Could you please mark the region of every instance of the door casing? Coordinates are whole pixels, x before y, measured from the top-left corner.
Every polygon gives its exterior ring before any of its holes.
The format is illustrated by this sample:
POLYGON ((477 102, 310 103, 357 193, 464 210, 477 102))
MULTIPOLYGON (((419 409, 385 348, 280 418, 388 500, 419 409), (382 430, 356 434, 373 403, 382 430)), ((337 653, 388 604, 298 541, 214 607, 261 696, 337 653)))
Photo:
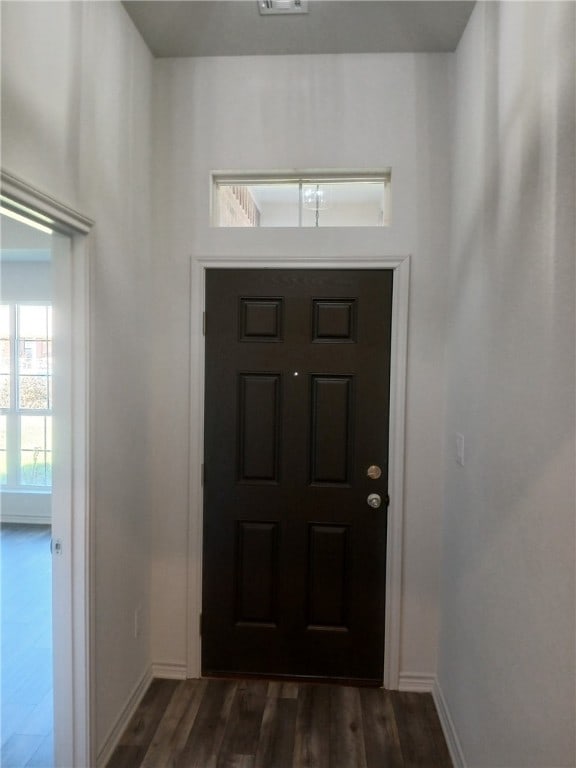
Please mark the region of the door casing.
POLYGON ((59 653, 54 655, 54 748, 56 765, 94 765, 93 729, 91 725, 93 706, 93 663, 91 618, 93 614, 91 592, 93 559, 90 510, 91 506, 90 461, 89 362, 90 358, 89 243, 88 235, 93 225, 91 220, 2 169, 0 176, 3 195, 50 219, 55 232, 64 234, 70 241, 69 247, 58 237, 54 238, 55 273, 53 302, 61 308, 62 330, 58 342, 62 362, 58 385, 62 394, 53 414, 59 419, 61 443, 59 453, 63 459, 54 480, 52 499, 52 538, 62 542, 61 554, 53 556, 53 613, 59 617, 53 625, 54 648, 59 647, 59 653))
POLYGON ((400 256, 356 259, 352 258, 295 258, 279 257, 244 259, 209 257, 192 258, 191 271, 191 340, 190 359, 198 362, 190 369, 190 435, 189 506, 190 512, 187 569, 188 643, 187 676, 193 678, 201 677, 201 650, 200 619, 202 607, 202 531, 203 500, 202 471, 204 436, 204 351, 203 318, 205 303, 205 283, 206 269, 256 269, 390 269, 394 271, 392 315, 392 327, 389 432, 389 489, 388 530, 386 562, 386 595, 383 687, 393 690, 399 687, 402 551, 405 411, 408 306, 409 300, 410 255, 400 256))

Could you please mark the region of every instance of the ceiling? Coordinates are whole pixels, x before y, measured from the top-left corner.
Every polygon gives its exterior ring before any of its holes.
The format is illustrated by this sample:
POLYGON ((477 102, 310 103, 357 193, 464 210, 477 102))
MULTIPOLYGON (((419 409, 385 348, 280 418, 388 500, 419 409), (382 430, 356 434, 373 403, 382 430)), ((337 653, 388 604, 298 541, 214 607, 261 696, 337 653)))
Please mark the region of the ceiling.
POLYGON ((123 4, 154 55, 160 57, 359 53, 398 52, 447 52, 455 50, 475 3, 467 0, 309 0, 309 13, 300 15, 261 16, 256 0, 124 0, 123 4))

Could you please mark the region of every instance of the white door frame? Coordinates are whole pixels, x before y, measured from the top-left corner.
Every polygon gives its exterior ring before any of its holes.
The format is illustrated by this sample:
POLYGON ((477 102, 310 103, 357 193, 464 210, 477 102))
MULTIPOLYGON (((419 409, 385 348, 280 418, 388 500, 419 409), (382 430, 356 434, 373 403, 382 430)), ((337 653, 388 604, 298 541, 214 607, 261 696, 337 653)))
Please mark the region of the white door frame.
POLYGON ((386 577, 385 637, 383 686, 388 689, 397 689, 399 685, 402 566, 405 417, 405 404, 410 256, 353 259, 349 258, 297 258, 281 257, 238 259, 213 257, 192 259, 191 290, 191 339, 190 442, 189 499, 190 515, 188 553, 188 650, 187 675, 196 679, 201 676, 201 644, 199 622, 202 606, 202 519, 203 501, 202 472, 204 433, 204 355, 203 316, 205 304, 205 269, 227 268, 232 269, 256 268, 267 269, 392 269, 394 273, 393 290, 389 435, 389 494, 386 577))
POLYGON ((59 346, 62 365, 57 384, 60 399, 54 403, 54 412, 60 426, 60 443, 58 447, 58 460, 55 464, 52 498, 52 540, 61 544, 61 554, 53 553, 53 610, 55 757, 55 766, 93 766, 93 735, 91 726, 92 700, 92 682, 91 579, 92 558, 91 553, 90 493, 89 396, 90 323, 88 234, 94 222, 81 214, 31 186, 3 169, 0 173, 2 195, 38 214, 40 221, 65 237, 54 236, 54 304, 60 308, 60 330, 56 332, 55 341, 59 346))

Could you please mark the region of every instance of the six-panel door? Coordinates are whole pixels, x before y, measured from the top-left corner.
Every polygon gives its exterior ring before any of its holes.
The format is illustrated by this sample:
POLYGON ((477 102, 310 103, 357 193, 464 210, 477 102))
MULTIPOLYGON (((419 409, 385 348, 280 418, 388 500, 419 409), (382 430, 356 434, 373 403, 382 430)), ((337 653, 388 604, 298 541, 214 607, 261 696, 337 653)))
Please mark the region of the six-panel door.
POLYGON ((202 673, 230 673, 322 677, 381 683, 383 666, 390 343, 392 272, 385 270, 212 270, 206 272, 206 367, 202 673), (384 501, 379 510, 368 506, 367 497, 378 492, 384 501), (383 470, 378 480, 369 477, 366 470, 374 464, 383 470))

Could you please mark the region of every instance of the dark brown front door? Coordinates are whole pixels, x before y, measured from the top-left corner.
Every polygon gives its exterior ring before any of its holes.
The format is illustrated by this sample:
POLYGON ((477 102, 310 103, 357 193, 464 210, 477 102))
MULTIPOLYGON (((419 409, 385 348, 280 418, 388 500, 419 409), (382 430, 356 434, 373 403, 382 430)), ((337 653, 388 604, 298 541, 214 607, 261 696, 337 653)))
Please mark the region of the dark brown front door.
POLYGON ((392 272, 387 270, 208 269, 206 295, 206 368, 202 666, 204 675, 233 673, 298 676, 381 682, 383 671, 390 343, 392 272), (367 502, 369 494, 380 494, 383 505, 374 509, 367 502), (367 470, 374 465, 382 469, 380 478, 371 478, 367 470))

